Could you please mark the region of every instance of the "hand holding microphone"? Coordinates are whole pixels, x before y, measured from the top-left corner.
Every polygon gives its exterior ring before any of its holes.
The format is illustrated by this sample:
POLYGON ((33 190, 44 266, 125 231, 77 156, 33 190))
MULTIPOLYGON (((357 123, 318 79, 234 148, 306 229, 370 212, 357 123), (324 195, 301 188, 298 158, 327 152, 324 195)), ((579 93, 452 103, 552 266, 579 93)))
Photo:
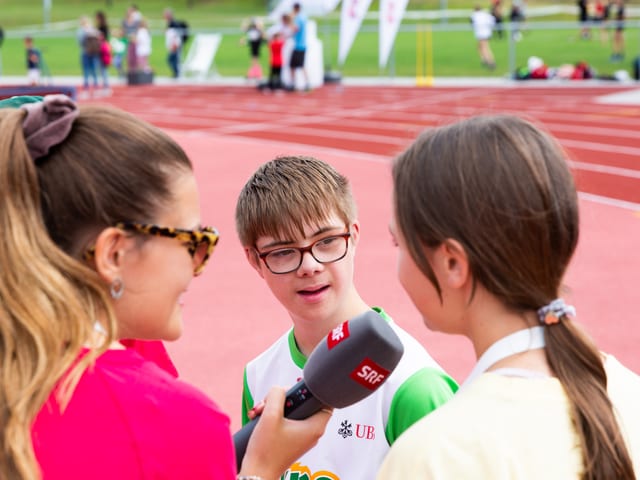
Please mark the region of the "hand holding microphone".
POLYGON ((281 387, 272 387, 267 394, 265 400, 259 409, 260 421, 256 423, 247 444, 245 456, 236 460, 243 465, 238 465, 239 478, 255 475, 266 480, 279 479, 290 466, 307 451, 315 446, 324 433, 331 418, 331 411, 324 408, 319 412, 303 420, 290 420, 283 416, 283 406, 286 394, 285 389, 281 387))
MULTIPOLYGON (((343 408, 362 400, 380 387, 400 361, 404 350, 401 341, 387 322, 373 310, 368 311, 343 323, 330 332, 326 338, 318 344, 309 357, 303 371, 303 378, 286 392, 284 416, 291 419, 305 419, 324 407, 343 408)), ((258 421, 259 417, 248 423, 234 435, 237 465, 239 471, 250 436, 258 421)))

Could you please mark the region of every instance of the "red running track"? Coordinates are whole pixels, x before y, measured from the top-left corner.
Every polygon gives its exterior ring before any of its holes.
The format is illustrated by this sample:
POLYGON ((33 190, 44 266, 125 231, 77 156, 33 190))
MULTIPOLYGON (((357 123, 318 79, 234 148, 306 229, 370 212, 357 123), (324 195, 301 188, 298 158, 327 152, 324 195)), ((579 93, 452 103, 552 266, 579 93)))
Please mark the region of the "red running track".
POLYGON ((640 128, 640 104, 624 106, 598 103, 597 99, 609 94, 628 91, 631 87, 532 88, 434 88, 428 89, 393 87, 327 87, 308 94, 263 95, 248 87, 185 87, 177 88, 148 86, 119 89, 108 102, 130 111, 163 128, 279 141, 391 156, 401 149, 423 129, 475 114, 504 112, 523 115, 542 123, 560 140, 576 160, 576 169, 580 190, 590 193, 640 203, 637 168, 640 146, 637 133, 640 128))

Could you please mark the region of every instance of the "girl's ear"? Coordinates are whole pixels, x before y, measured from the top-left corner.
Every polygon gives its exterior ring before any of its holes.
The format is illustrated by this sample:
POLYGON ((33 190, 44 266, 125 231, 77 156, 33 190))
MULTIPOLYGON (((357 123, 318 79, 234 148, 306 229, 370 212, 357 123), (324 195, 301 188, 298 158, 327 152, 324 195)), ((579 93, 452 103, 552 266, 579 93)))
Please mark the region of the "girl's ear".
POLYGON ((259 257, 259 255, 255 248, 251 247, 245 247, 244 250, 246 258, 249 263, 257 272, 261 278, 265 278, 262 270, 262 263, 259 257))
POLYGON ((468 257, 464 248, 461 243, 456 240, 451 239, 447 239, 438 247, 436 255, 438 264, 443 281, 451 288, 459 288, 465 285, 469 279, 469 264, 468 257))
POLYGON ((96 239, 95 246, 94 261, 96 270, 99 275, 107 284, 111 284, 116 278, 122 278, 122 270, 125 253, 125 240, 128 238, 122 230, 113 227, 109 227, 101 231, 96 239))

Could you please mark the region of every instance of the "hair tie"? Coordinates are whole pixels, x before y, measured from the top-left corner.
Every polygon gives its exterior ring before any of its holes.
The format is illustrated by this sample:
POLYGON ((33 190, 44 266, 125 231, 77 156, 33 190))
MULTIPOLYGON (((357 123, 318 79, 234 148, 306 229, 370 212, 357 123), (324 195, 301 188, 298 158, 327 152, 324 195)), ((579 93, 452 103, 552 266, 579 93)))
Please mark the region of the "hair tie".
POLYGON ((539 309, 537 312, 540 322, 546 325, 552 325, 558 323, 561 317, 565 316, 570 317, 574 317, 576 314, 576 309, 572 306, 566 304, 562 298, 559 298, 554 300, 547 305, 539 309))
POLYGON ((64 94, 46 95, 41 102, 26 104, 21 106, 27 113, 22 123, 24 135, 30 155, 34 161, 48 154, 51 147, 60 144, 70 133, 73 122, 79 113, 75 102, 64 94))

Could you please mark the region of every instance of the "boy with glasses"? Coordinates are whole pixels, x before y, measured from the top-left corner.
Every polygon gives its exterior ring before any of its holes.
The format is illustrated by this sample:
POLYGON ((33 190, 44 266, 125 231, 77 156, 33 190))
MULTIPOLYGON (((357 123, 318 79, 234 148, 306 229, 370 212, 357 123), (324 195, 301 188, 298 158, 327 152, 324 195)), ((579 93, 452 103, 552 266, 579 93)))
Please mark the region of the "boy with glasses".
POLYGON ((353 283, 355 252, 361 232, 355 204, 347 179, 326 163, 310 157, 293 156, 277 158, 261 166, 248 181, 240 193, 236 208, 236 227, 247 259, 290 315, 293 326, 269 348, 246 365, 244 373, 243 406, 243 424, 249 420, 249 411, 263 399, 271 386, 293 385, 301 378, 306 359, 316 345, 333 329, 343 322, 372 308, 388 321, 403 341, 405 352, 400 363, 381 388, 365 399, 349 407, 335 410, 324 435, 316 446, 290 466, 286 479, 306 474, 310 479, 322 472, 323 478, 357 480, 369 480, 375 477, 378 468, 390 446, 409 426, 451 398, 457 389, 455 381, 445 373, 416 340, 396 325, 380 307, 371 307, 360 297, 353 283))

